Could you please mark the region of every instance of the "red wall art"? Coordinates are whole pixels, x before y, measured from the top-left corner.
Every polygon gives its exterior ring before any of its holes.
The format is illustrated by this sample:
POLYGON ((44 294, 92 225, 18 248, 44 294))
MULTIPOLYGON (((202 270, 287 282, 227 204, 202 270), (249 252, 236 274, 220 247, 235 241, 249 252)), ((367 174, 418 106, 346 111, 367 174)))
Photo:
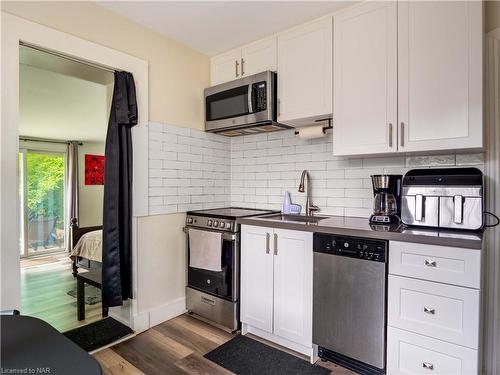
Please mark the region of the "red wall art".
POLYGON ((105 157, 101 155, 97 155, 85 154, 85 185, 104 185, 104 169, 105 157))

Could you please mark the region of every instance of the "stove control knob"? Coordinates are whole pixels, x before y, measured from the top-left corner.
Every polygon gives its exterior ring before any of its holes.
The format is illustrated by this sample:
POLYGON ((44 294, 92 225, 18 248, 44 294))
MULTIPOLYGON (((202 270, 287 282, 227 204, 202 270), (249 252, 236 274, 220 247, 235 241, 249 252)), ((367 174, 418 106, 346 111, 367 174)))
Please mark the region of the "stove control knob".
POLYGON ((349 247, 349 243, 347 242, 345 242, 344 245, 345 248, 348 248, 349 247))
POLYGON ((188 224, 192 224, 193 222, 193 218, 192 217, 188 217, 187 222, 188 224))
POLYGON ((229 222, 226 223, 226 228, 229 229, 231 229, 231 223, 229 222))
POLYGON ((218 227, 219 223, 218 221, 214 221, 213 225, 214 227, 218 227))
POLYGON ((220 223, 220 228, 224 228, 225 227, 225 223, 223 221, 220 221, 219 225, 220 223))
POLYGON ((212 225, 212 220, 208 220, 207 223, 207 224, 210 228, 212 225))

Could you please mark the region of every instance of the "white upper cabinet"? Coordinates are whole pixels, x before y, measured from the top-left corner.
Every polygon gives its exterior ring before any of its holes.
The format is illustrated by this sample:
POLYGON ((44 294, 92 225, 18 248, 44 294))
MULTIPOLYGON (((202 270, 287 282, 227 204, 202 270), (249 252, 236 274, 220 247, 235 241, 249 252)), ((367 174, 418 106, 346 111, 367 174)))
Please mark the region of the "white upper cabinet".
POLYGON ((211 59, 211 84, 214 85, 233 80, 241 76, 241 50, 242 49, 238 48, 216 56, 211 59))
POLYGON ((211 59, 211 84, 214 85, 230 81, 239 78, 269 70, 276 71, 277 61, 277 54, 276 37, 272 36, 249 44, 216 56, 211 59))
POLYGON ((483 147, 482 100, 482 2, 470 1, 403 1, 385 3, 367 2, 338 13, 334 17, 334 144, 333 150, 335 155, 353 155, 392 152, 407 152, 478 148, 483 147))
POLYGON ((330 117, 332 112, 332 17, 327 17, 306 24, 284 32, 278 35, 278 121, 288 124, 312 123, 315 118, 330 117))
POLYGON ((334 16, 334 123, 334 153, 341 155, 392 152, 397 151, 397 2, 370 2, 340 13, 334 16))
POLYGON ((398 29, 399 103, 400 151, 423 151, 468 148, 479 148, 483 146, 482 106, 482 2, 476 1, 429 2, 403 1, 398 4, 398 29))
POLYGON ((241 64, 243 76, 250 75, 266 71, 276 71, 277 67, 277 45, 276 36, 260 40, 242 47, 242 57, 241 64))

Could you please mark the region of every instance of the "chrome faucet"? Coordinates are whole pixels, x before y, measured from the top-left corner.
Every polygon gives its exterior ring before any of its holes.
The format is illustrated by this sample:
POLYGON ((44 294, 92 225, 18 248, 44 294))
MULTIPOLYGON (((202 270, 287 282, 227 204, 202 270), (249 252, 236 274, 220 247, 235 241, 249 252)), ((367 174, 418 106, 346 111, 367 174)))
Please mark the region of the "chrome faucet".
POLYGON ((320 209, 316 206, 312 204, 311 191, 311 185, 310 178, 309 174, 307 170, 303 170, 302 174, 301 175, 300 183, 298 189, 299 192, 304 192, 306 189, 306 201, 305 212, 307 216, 313 216, 313 212, 318 212, 320 209), (307 184, 305 190, 304 187, 305 179, 307 179, 307 184))

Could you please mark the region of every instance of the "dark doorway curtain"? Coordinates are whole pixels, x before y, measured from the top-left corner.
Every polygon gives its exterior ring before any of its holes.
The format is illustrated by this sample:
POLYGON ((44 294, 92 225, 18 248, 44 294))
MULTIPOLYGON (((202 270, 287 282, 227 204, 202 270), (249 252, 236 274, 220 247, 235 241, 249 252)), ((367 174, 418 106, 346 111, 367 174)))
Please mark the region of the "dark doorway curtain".
POLYGON ((122 305, 124 300, 132 297, 132 255, 131 232, 132 198, 132 153, 131 128, 137 124, 137 109, 135 85, 132 74, 127 72, 115 72, 114 89, 106 140, 105 153, 104 199, 103 210, 103 242, 102 265, 102 304, 107 307, 122 305))

